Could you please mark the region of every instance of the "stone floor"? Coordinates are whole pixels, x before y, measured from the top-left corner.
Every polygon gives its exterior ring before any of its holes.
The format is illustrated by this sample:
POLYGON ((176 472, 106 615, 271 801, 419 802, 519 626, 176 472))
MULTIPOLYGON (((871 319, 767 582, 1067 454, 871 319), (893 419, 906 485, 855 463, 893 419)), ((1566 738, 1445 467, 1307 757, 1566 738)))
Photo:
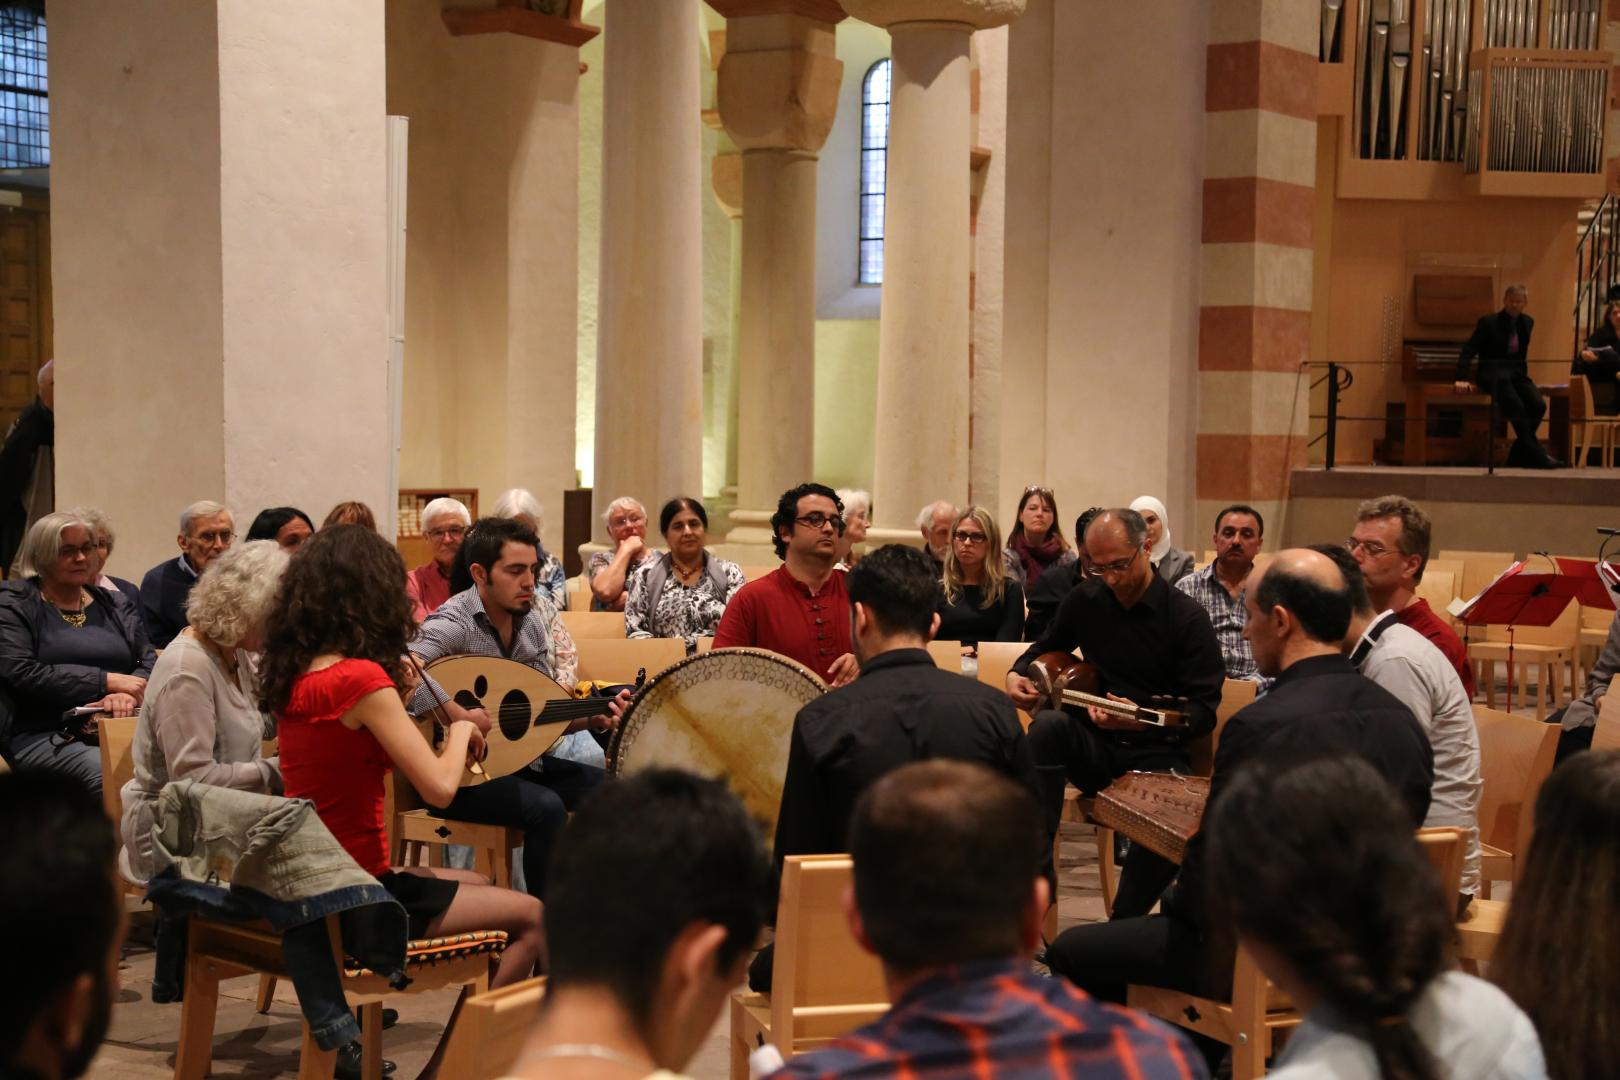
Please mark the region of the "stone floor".
MULTIPOLYGON (((150 947, 150 915, 133 914, 133 931, 109 1036, 88 1074, 91 1080, 145 1080, 172 1076, 174 1053, 179 1034, 180 1006, 154 1004, 149 997, 154 956, 150 947)), ((266 1016, 253 1011, 257 980, 244 977, 222 984, 216 1021, 212 1076, 216 1078, 264 1078, 296 1076, 301 1029, 297 1004, 289 985, 278 985, 276 1001, 266 1016)), ((386 1054, 399 1065, 398 1080, 414 1077, 430 1056, 454 1001, 454 991, 442 991, 430 994, 403 996, 391 1003, 401 1011, 400 1023, 385 1034, 386 1054)), ((1065 824, 1059 872, 1059 928, 1103 918, 1091 827, 1065 824)), ((726 1080, 729 1065, 727 1020, 724 1013, 687 1071, 694 1080, 726 1080)))

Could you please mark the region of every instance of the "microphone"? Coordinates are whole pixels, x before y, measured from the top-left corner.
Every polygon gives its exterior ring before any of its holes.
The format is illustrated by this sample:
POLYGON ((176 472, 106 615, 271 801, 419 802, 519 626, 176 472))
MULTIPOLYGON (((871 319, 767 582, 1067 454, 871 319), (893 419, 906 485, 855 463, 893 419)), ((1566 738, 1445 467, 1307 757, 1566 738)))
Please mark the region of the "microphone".
POLYGON ((1595 531, 1600 535, 1610 537, 1620 536, 1620 528, 1597 527, 1595 531))

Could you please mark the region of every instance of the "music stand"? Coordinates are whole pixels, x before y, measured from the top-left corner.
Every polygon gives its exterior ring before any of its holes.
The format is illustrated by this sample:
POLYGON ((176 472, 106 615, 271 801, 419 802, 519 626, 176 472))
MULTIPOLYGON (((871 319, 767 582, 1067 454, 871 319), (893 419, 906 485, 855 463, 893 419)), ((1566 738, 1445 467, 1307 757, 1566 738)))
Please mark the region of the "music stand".
POLYGON ((1458 616, 1462 621, 1471 625, 1506 625, 1508 634, 1507 681, 1508 712, 1514 708, 1514 631, 1517 626, 1549 627, 1560 617, 1570 601, 1575 600, 1596 607, 1614 607, 1598 577, 1595 563, 1561 559, 1553 563, 1555 571, 1564 570, 1563 563, 1570 564, 1571 573, 1524 573, 1524 562, 1515 563, 1472 601, 1458 616))

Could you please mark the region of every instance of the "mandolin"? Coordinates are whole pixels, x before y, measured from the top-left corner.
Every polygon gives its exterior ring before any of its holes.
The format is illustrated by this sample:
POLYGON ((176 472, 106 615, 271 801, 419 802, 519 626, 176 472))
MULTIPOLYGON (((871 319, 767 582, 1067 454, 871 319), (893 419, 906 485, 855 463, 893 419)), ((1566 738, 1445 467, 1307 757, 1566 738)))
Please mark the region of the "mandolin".
POLYGON ((1042 696, 1041 706, 1047 708, 1060 708, 1065 705, 1094 707, 1112 715, 1160 727, 1184 726, 1187 722, 1185 714, 1178 711, 1151 708, 1126 701, 1117 701, 1106 697, 1100 671, 1095 666, 1069 653, 1053 652, 1041 655, 1029 665, 1028 676, 1042 696))
MULTIPOLYGON (((494 723, 485 737, 487 753, 479 768, 468 768, 460 786, 474 785, 517 772, 551 749, 573 721, 607 713, 607 698, 577 698, 551 678, 524 663, 497 657, 455 656, 442 658, 428 665, 425 671, 462 709, 486 708, 494 723)), ((419 728, 432 746, 441 745, 440 723, 430 715, 419 720, 419 728)))

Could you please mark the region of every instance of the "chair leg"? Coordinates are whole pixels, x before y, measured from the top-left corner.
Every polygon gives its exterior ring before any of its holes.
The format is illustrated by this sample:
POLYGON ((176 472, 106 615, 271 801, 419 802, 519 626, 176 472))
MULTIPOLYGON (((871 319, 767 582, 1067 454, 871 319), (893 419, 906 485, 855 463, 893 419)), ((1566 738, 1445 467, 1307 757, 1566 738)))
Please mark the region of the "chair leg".
POLYGON ((1479 676, 1475 684, 1484 688, 1487 708, 1496 709, 1495 666, 1493 660, 1483 659, 1479 663, 1479 676))
POLYGON ((1549 691, 1556 695, 1556 687, 1552 686, 1551 663, 1543 662, 1537 665, 1536 720, 1545 721, 1549 691))
POLYGON ((381 1002, 364 1005, 360 1007, 362 1054, 362 1080, 383 1080, 382 1011, 381 1002))
POLYGON ((211 1048, 218 1002, 218 976, 208 958, 194 954, 187 959, 184 1003, 182 1009, 179 1040, 177 1044, 174 1076, 175 1080, 203 1080, 208 1075, 211 1062, 211 1048))
POLYGON ((261 973, 256 999, 256 1012, 263 1014, 268 1012, 273 1002, 277 980, 275 976, 261 973))
POLYGON ((1105 914, 1111 917, 1116 892, 1115 885, 1116 870, 1114 855, 1114 831, 1102 825, 1095 825, 1099 876, 1105 914))
POLYGON ((298 1076, 298 1080, 332 1080, 334 1075, 337 1050, 322 1050, 315 1040, 306 1021, 302 1026, 302 1036, 298 1076))
POLYGON ((1232 997, 1232 1017, 1234 1036, 1231 1077, 1235 1080, 1254 1080, 1265 1074, 1269 1035, 1266 1025, 1267 980, 1249 955, 1240 951, 1234 970, 1232 997))
POLYGON ((1487 900, 1491 899, 1491 895, 1492 883, 1488 874, 1482 876, 1478 886, 1478 891, 1479 898, 1487 900))

